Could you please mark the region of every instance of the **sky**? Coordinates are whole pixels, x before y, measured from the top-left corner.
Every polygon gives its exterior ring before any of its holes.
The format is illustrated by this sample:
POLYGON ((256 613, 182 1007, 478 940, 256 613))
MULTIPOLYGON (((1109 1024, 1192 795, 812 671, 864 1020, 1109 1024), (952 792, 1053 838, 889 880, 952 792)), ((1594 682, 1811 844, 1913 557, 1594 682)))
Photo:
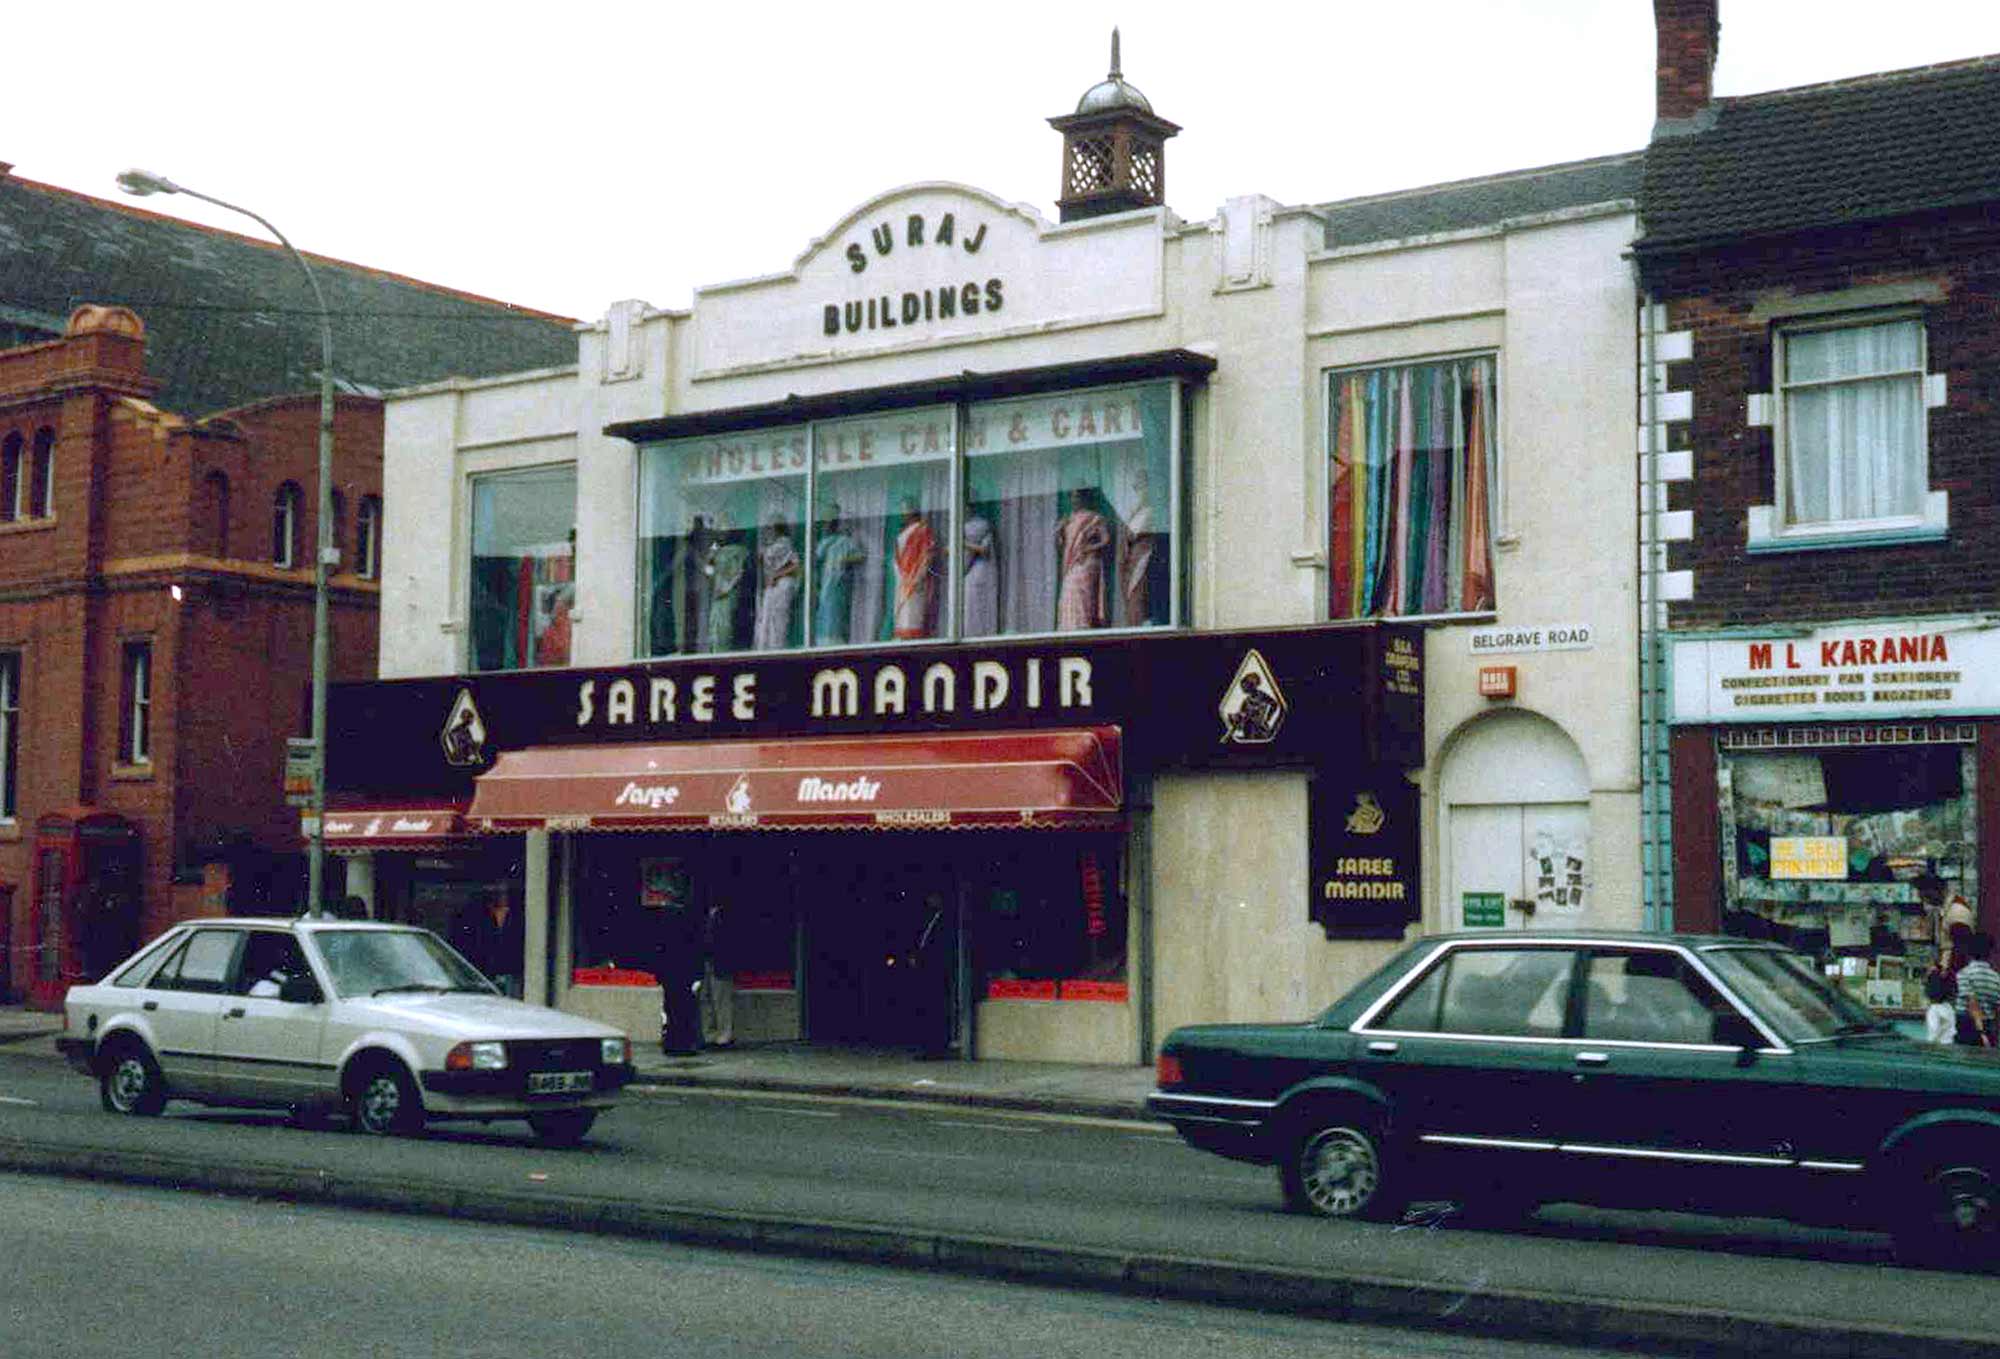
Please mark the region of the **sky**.
MULTIPOLYGON (((9 50, 42 53, 38 94, 17 85, 0 122, 0 155, 19 177, 114 199, 118 171, 139 166, 267 217, 301 249, 568 317, 595 319, 620 298, 683 309, 697 287, 780 272, 857 205, 896 186, 933 179, 968 183, 1056 218, 1061 137, 1046 124, 1106 74, 1112 27, 1121 28, 1124 76, 1183 132, 1167 145, 1167 204, 1185 220, 1204 221, 1229 197, 1259 192, 1286 204, 1318 203, 1626 151, 1644 146, 1654 117, 1654 38, 1651 0, 1317 0, 1313 4, 1087 0, 895 0, 802 4, 779 0, 592 0, 576 5, 363 0, 306 7, 213 0, 99 0, 90 6, 22 5, 6 19, 9 50)), ((1997 0, 1724 0, 1716 92, 1725 97, 2000 52, 1997 0)), ((183 196, 128 200, 174 216, 259 235, 257 224, 183 196)))

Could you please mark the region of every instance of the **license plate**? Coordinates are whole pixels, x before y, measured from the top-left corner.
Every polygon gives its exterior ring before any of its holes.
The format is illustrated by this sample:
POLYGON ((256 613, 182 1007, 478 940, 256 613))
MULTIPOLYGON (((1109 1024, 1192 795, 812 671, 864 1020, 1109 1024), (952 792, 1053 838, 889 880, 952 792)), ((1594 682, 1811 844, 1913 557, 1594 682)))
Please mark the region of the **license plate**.
POLYGON ((530 1073, 527 1078, 527 1092, 531 1094, 586 1092, 594 1088, 594 1077, 590 1071, 570 1072, 544 1072, 530 1073))

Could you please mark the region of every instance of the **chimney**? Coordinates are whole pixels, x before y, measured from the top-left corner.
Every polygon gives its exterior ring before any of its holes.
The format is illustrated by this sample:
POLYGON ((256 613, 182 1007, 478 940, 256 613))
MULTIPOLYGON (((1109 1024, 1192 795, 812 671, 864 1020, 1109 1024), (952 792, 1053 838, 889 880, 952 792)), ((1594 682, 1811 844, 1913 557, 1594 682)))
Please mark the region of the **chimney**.
POLYGON ((1719 47, 1718 0, 1654 0, 1657 44, 1656 116, 1659 123, 1681 123, 1696 117, 1710 104, 1713 94, 1713 72, 1719 47))

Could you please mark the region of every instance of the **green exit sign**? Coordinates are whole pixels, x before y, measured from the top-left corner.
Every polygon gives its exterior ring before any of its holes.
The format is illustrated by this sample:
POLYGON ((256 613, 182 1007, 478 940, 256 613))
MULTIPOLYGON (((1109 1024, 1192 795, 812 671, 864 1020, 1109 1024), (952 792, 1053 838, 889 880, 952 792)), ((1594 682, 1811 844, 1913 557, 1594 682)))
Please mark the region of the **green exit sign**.
POLYGON ((1505 895, 1501 893, 1467 892, 1462 895, 1463 926, 1468 928, 1489 927, 1503 927, 1505 923, 1505 895))

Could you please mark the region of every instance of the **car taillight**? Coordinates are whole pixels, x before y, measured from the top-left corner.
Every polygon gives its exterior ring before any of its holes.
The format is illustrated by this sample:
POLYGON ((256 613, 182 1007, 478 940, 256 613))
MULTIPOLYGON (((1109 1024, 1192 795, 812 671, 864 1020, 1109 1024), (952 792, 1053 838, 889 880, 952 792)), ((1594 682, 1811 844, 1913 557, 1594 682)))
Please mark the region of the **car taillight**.
POLYGON ((1158 1056, 1156 1067, 1156 1082, 1161 1088, 1180 1084, 1185 1080, 1181 1062, 1178 1056, 1163 1053, 1158 1056))

